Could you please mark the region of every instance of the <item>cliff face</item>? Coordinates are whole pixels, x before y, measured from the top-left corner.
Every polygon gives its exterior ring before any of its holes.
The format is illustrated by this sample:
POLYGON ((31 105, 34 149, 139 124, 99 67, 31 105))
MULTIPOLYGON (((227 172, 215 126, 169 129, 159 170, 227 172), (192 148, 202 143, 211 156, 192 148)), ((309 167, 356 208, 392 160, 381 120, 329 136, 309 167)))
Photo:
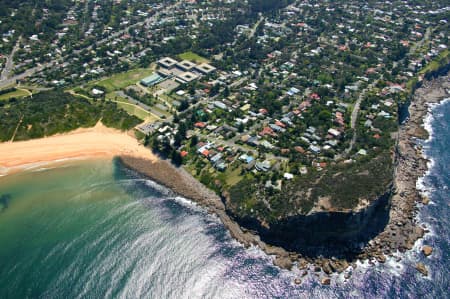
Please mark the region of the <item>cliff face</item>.
MULTIPOLYGON (((387 192, 376 200, 372 201, 367 207, 356 212, 316 212, 306 215, 298 215, 279 220, 268 225, 270 226, 263 225, 255 218, 248 217, 240 218, 234 215, 234 219, 242 226, 248 229, 256 231, 263 241, 267 243, 285 248, 286 250, 298 252, 310 256, 347 256, 358 253, 365 244, 372 239, 384 229, 389 220, 390 201, 392 193, 392 187, 387 192)), ((232 210, 227 212, 232 214, 232 210)))

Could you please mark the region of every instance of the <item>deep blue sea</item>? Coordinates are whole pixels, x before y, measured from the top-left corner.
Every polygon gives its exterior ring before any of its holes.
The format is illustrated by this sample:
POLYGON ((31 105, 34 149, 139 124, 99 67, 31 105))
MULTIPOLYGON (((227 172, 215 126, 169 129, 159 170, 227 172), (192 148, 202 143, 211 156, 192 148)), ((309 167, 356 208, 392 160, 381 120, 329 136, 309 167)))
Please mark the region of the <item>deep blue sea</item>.
POLYGON ((431 203, 421 208, 418 220, 432 231, 411 250, 405 254, 398 254, 402 261, 391 258, 385 263, 373 267, 359 263, 349 280, 344 280, 344 274, 335 275, 330 286, 322 286, 319 282, 320 278, 313 275, 302 278, 301 285, 294 284, 294 279, 300 276, 300 270, 286 271, 274 267, 270 258, 257 248, 244 249, 240 244, 233 240, 218 219, 189 201, 175 196, 168 190, 150 181, 138 178, 133 173, 121 168, 118 163, 107 161, 86 162, 77 161, 54 167, 40 165, 22 173, 0 178, 0 194, 3 198, 0 204, 0 298, 229 298, 450 298, 450 191, 450 100, 434 108, 426 126, 432 130, 431 138, 423 143, 428 156, 431 160, 429 174, 417 184, 431 197, 431 203), (419 261, 424 263, 429 271, 429 277, 425 278, 413 268, 419 261), (428 259, 419 252, 423 244, 429 244, 435 249, 428 259))

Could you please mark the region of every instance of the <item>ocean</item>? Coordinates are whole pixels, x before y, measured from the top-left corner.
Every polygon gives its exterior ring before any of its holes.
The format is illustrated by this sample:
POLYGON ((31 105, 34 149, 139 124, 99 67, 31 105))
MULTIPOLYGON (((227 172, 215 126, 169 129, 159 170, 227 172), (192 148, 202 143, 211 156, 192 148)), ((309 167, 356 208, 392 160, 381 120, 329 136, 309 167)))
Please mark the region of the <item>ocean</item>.
POLYGON ((410 251, 388 259, 385 264, 359 263, 347 281, 342 273, 334 275, 330 286, 321 286, 319 277, 313 274, 303 277, 300 286, 293 283, 302 273, 297 269, 286 271, 273 266, 270 258, 257 248, 245 249, 230 236, 218 219, 190 201, 174 195, 171 191, 124 168, 115 161, 104 160, 92 161, 69 161, 55 165, 37 165, 24 172, 0 178, 0 298, 450 298, 450 292, 450 200, 449 196, 450 176, 450 100, 433 108, 426 127, 432 132, 430 139, 423 143, 426 154, 431 160, 429 172, 417 185, 430 196, 430 204, 421 208, 417 218, 431 231, 410 251), (429 271, 429 277, 424 277, 414 269, 417 262, 423 262, 429 271), (430 245, 435 249, 430 257, 424 257, 420 250, 424 243, 430 245))

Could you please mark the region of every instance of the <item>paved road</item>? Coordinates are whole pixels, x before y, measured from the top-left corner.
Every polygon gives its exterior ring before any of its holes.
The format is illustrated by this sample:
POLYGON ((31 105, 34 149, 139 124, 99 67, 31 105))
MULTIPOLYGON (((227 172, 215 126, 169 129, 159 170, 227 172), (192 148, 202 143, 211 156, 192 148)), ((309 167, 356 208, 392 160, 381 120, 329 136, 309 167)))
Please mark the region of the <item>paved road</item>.
POLYGON ((262 22, 263 22, 265 18, 266 17, 262 16, 260 18, 255 24, 251 30, 249 35, 249 39, 253 38, 253 37, 255 34, 258 27, 261 23, 262 22))
POLYGON ((90 17, 89 14, 89 3, 90 1, 86 0, 85 3, 83 15, 82 20, 83 24, 82 25, 81 32, 84 34, 86 31, 87 26, 89 22, 90 17))
POLYGON ((9 77, 10 73, 14 67, 14 56, 17 51, 18 50, 20 45, 21 38, 20 36, 16 43, 11 52, 6 58, 6 60, 7 60, 0 77, 0 81, 6 80, 9 77))
POLYGON ((238 87, 239 86, 245 82, 247 79, 248 81, 248 77, 246 76, 240 79, 241 80, 236 81, 229 85, 230 88, 238 87))
POLYGON ((349 146, 346 150, 347 154, 351 152, 356 141, 357 135, 356 128, 356 124, 358 117, 361 103, 364 99, 367 92, 368 91, 375 87, 382 78, 380 78, 368 85, 367 88, 362 91, 359 96, 354 106, 351 116, 351 120, 350 127, 354 130, 352 139, 349 146))
POLYGON ((20 80, 33 75, 38 72, 43 70, 43 69, 53 65, 53 63, 49 62, 29 69, 22 73, 9 78, 4 80, 0 80, 0 88, 3 88, 9 85, 15 84, 17 80, 20 80))
MULTIPOLYGON (((381 77, 372 83, 363 91, 361 93, 356 103, 352 112, 351 119, 351 128, 355 130, 353 134, 353 137, 350 143, 350 146, 346 150, 347 155, 351 151, 356 141, 357 133, 355 129, 361 103, 367 91, 373 88, 379 81, 383 79, 382 75, 381 77)), ((424 36, 420 41, 416 43, 410 48, 409 55, 414 54, 417 49, 423 46, 423 44, 429 40, 432 32, 432 28, 428 27, 424 36)), ((395 68, 398 64, 403 63, 404 59, 402 59, 393 63, 393 65, 395 68)))

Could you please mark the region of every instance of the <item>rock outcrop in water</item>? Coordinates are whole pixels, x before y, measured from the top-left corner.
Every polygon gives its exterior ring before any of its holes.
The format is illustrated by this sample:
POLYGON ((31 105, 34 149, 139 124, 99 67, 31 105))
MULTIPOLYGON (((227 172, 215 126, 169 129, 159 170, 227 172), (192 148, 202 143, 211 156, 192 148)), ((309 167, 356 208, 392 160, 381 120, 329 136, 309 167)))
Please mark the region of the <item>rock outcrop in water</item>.
POLYGON ((7 209, 11 200, 11 195, 9 194, 5 194, 0 196, 0 212, 7 209))

